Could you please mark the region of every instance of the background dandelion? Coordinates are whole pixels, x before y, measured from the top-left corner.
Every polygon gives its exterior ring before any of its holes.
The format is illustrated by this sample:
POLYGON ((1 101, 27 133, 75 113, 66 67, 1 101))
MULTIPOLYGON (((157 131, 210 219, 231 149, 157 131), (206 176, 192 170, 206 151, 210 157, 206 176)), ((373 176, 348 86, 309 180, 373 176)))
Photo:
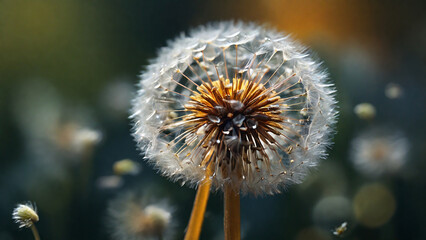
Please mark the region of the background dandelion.
POLYGON ((172 237, 173 228, 172 219, 172 211, 170 206, 163 200, 153 200, 153 196, 145 195, 132 191, 133 192, 122 193, 109 203, 108 214, 106 218, 108 225, 107 227, 111 233, 113 239, 122 240, 163 239, 168 239, 172 237))
POLYGON ((362 133, 352 141, 351 158, 356 169, 362 173, 371 176, 375 176, 383 174, 397 174, 402 168, 408 159, 408 154, 410 146, 408 139, 406 139, 402 133, 394 129, 370 129, 362 133))
MULTIPOLYGON (((354 212, 355 197, 362 188, 373 181, 386 189, 395 201, 394 213, 379 226, 371 228, 355 219, 355 223, 347 219, 349 227, 345 239, 426 239, 425 218, 426 180, 424 176, 426 148, 424 133, 426 118, 422 103, 426 102, 424 61, 426 54, 424 1, 344 1, 332 0, 325 2, 274 0, 259 1, 247 0, 228 1, 220 0, 194 1, 190 0, 176 1, 171 0, 151 1, 15 0, 0 2, 0 217, 0 239, 32 239, 31 231, 21 231, 11 218, 12 209, 25 198, 36 202, 40 219, 37 225, 42 239, 107 239, 112 238, 104 224, 108 204, 118 193, 135 187, 150 188, 155 196, 170 198, 176 209, 174 214, 175 234, 171 239, 182 239, 194 198, 194 190, 170 182, 142 161, 131 134, 131 122, 128 118, 129 100, 134 98, 141 66, 149 64, 148 60, 156 56, 156 49, 166 45, 168 40, 193 27, 220 20, 239 20, 264 24, 289 33, 302 44, 311 48, 322 60, 338 90, 339 116, 333 147, 328 158, 300 184, 288 187, 290 193, 255 199, 249 196, 241 200, 244 239, 336 239, 332 232, 342 221, 326 229, 312 219, 314 206, 323 198, 338 196, 350 200, 354 212), (351 157, 351 142, 365 131, 382 126, 391 126, 390 132, 401 131, 409 142, 408 159, 396 174, 381 174, 373 178, 354 167, 351 157), (84 157, 69 144, 73 132, 80 129, 90 129, 101 133, 102 139, 91 148, 91 154, 84 157), (113 164, 120 159, 131 159, 139 164, 142 170, 138 174, 114 175, 113 164), (359 119, 354 112, 355 105, 366 102, 372 104, 376 110, 375 118, 367 121, 359 119)), ((221 234, 223 214, 221 194, 211 194, 201 239, 213 239, 221 234)), ((381 200, 374 191, 368 194, 380 205, 381 200)), ((371 215, 364 214, 361 221, 374 222, 371 215)))
POLYGON ((36 227, 35 228, 35 223, 39 221, 39 217, 37 213, 37 209, 34 204, 30 203, 25 203, 27 204, 18 204, 15 209, 14 209, 12 214, 12 218, 19 226, 19 228, 31 228, 33 235, 35 240, 39 240, 40 238, 39 234, 36 227))

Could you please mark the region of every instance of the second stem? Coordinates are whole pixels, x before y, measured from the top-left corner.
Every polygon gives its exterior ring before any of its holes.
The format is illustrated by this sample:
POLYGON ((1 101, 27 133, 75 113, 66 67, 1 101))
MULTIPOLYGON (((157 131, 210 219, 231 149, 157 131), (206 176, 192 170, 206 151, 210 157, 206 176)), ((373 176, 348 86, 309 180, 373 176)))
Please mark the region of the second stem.
POLYGON ((240 232, 240 193, 234 190, 230 183, 226 183, 224 187, 224 226, 225 240, 240 240, 241 237, 240 232))

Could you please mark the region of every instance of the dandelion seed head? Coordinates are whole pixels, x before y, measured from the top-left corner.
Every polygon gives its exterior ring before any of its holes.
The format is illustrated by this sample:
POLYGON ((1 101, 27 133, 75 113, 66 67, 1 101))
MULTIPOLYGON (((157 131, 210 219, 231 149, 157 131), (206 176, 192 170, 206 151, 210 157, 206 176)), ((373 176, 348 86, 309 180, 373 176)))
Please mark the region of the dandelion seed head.
POLYGON ((18 224, 19 224, 19 228, 27 228, 31 227, 34 223, 39 221, 39 217, 37 213, 37 210, 35 205, 29 202, 28 203, 22 204, 18 204, 16 208, 13 211, 12 215, 12 219, 18 224))
POLYGON ((362 133, 352 141, 351 158, 357 170, 358 170, 362 173, 372 177, 379 176, 383 174, 393 174, 399 171, 407 160, 409 147, 409 142, 400 131, 393 131, 386 129, 373 129, 362 133))
POLYGON ((336 112, 333 85, 328 82, 326 73, 320 68, 320 64, 311 58, 305 48, 281 33, 252 24, 223 22, 197 28, 190 32, 188 36, 182 35, 160 50, 158 55, 141 75, 138 95, 133 103, 132 116, 134 123, 134 136, 146 158, 156 166, 160 172, 174 180, 179 180, 190 185, 196 185, 206 177, 206 169, 211 168, 213 189, 221 189, 225 182, 231 182, 233 187, 245 193, 250 192, 256 194, 274 194, 290 183, 300 183, 310 168, 316 166, 320 158, 326 157, 326 147, 330 145, 331 130, 336 120, 336 112))
POLYGON ((133 193, 130 193, 120 196, 110 203, 108 210, 109 223, 113 239, 128 240, 151 239, 155 239, 162 238, 170 234, 171 226, 172 214, 169 206, 163 202, 158 202, 150 204, 147 198, 133 193))

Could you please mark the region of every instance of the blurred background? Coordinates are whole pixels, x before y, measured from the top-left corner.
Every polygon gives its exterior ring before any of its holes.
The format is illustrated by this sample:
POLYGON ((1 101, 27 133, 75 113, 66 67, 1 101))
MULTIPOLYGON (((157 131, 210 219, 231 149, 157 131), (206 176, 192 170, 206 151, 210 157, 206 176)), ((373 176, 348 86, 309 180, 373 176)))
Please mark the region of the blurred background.
MULTIPOLYGON (((250 196, 242 197, 242 239, 426 239, 426 177, 425 105, 426 101, 426 9, 423 1, 344 1, 272 0, 266 1, 244 0, 231 1, 219 0, 195 1, 161 0, 157 1, 43 0, 0 0, 0 240, 32 239, 31 230, 19 228, 12 220, 12 212, 17 203, 29 201, 37 204, 40 220, 37 224, 42 239, 110 239, 118 231, 123 231, 122 239, 134 239, 125 227, 118 229, 113 225, 126 224, 114 215, 115 202, 130 194, 137 205, 161 204, 172 215, 165 239, 182 239, 196 191, 167 180, 143 161, 130 134, 131 124, 128 118, 128 111, 140 71, 167 41, 195 26, 213 21, 228 20, 252 21, 285 31, 310 48, 324 63, 337 87, 340 113, 333 147, 327 160, 300 185, 289 187, 283 194, 255 198, 250 196), (347 221, 347 229, 335 229, 347 221)), ((209 201, 201 239, 223 239, 223 198, 221 193, 213 193, 209 201)))

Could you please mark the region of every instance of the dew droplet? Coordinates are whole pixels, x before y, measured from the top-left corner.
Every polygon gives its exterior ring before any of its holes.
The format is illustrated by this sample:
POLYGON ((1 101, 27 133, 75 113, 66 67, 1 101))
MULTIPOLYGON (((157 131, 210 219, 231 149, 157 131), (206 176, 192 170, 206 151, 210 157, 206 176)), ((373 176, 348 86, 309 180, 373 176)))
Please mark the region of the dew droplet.
POLYGON ((170 113, 169 111, 168 118, 173 119, 179 116, 178 115, 176 112, 172 111, 170 113))
POLYGON ((208 69, 209 67, 204 61, 199 63, 200 67, 202 67, 204 69, 208 69))

